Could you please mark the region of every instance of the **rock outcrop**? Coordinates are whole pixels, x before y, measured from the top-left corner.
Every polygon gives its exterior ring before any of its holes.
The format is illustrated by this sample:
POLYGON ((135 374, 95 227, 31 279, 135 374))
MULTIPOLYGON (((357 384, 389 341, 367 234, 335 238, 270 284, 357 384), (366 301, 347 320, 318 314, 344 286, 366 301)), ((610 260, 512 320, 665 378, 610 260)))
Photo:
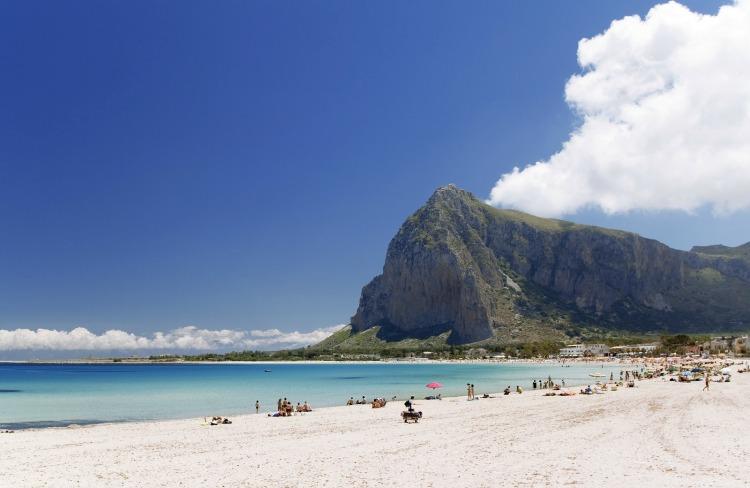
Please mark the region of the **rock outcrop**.
POLYGON ((726 330, 750 322, 750 262, 732 248, 713 246, 701 250, 718 248, 720 252, 687 252, 675 250, 659 242, 631 233, 535 217, 518 211, 497 209, 484 204, 467 192, 450 185, 437 190, 423 207, 407 219, 389 245, 383 273, 363 288, 359 308, 350 321, 355 333, 379 325, 385 338, 424 337, 449 331, 453 343, 467 343, 485 340, 500 332, 518 328, 520 317, 530 317, 538 323, 552 325, 552 315, 574 324, 583 323, 638 330, 726 330))

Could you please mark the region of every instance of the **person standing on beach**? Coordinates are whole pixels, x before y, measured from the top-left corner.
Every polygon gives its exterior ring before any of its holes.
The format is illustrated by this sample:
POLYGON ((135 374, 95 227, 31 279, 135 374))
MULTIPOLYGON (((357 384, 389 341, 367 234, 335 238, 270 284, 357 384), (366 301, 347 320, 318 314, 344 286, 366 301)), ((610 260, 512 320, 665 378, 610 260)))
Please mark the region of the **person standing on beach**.
POLYGON ((282 409, 282 400, 283 399, 279 398, 277 404, 277 411, 279 411, 279 413, 282 409))
POLYGON ((256 400, 255 404, 256 414, 260 413, 259 412, 260 405, 258 400, 256 400))
POLYGON ((535 379, 533 382, 533 389, 536 389, 537 387, 537 383, 535 379))
POLYGON ((708 372, 706 372, 705 377, 705 385, 702 391, 710 391, 709 387, 710 383, 710 378, 708 372))
POLYGON ((471 384, 471 390, 470 395, 471 393, 471 398, 472 400, 476 399, 475 390, 474 384, 471 384))
POLYGON ((471 385, 468 383, 466 384, 467 388, 467 400, 471 400, 471 385))

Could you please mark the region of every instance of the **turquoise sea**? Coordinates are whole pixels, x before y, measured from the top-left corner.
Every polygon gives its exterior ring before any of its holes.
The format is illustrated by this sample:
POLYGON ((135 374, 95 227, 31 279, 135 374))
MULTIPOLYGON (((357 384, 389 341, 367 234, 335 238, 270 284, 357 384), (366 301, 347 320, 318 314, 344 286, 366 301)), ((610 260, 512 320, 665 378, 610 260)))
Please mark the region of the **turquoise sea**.
POLYGON ((622 366, 616 365, 497 363, 467 364, 445 363, 382 363, 360 364, 325 363, 315 364, 121 364, 46 364, 0 363, 0 429, 16 429, 102 422, 199 417, 210 415, 232 415, 254 412, 254 402, 260 400, 262 413, 274 410, 278 398, 288 397, 293 403, 307 401, 314 407, 343 405, 349 397, 370 399, 376 396, 402 399, 412 395, 420 398, 432 393, 423 385, 433 381, 443 383, 442 396, 464 395, 466 382, 473 383, 477 394, 498 392, 507 386, 530 388, 534 379, 544 379, 549 376, 570 386, 595 382, 588 373, 598 372, 618 377, 622 366))

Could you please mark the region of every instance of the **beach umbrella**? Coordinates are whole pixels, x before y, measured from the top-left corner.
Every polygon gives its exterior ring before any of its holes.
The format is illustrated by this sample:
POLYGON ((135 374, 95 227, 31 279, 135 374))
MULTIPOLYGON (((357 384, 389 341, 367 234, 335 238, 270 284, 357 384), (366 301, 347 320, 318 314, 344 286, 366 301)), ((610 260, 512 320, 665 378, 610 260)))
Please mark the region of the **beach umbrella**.
POLYGON ((443 386, 441 383, 437 382, 432 382, 425 385, 426 387, 434 390, 443 386))

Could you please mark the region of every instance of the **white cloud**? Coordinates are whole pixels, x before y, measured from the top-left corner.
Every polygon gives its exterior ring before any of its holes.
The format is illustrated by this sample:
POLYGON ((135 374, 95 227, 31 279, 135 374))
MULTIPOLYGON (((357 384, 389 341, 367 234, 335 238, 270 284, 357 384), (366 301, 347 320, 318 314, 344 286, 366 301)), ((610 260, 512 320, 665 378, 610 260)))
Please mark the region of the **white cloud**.
POLYGON ((69 331, 44 329, 32 330, 28 329, 0 330, 0 351, 29 350, 84 351, 150 350, 224 350, 286 348, 299 347, 319 342, 344 326, 342 324, 330 327, 317 329, 310 332, 283 332, 277 329, 243 331, 223 329, 219 330, 210 330, 189 326, 175 329, 166 333, 156 332, 150 337, 140 336, 120 330, 110 330, 98 335, 82 327, 78 327, 69 331))
POLYGON ((636 15, 615 21, 601 35, 578 42, 578 61, 584 71, 568 79, 565 91, 567 103, 581 116, 581 123, 560 151, 548 159, 503 175, 491 191, 489 204, 512 207, 545 216, 570 214, 587 207, 597 207, 609 214, 639 210, 677 210, 690 212, 707 205, 717 214, 727 214, 750 207, 750 47, 750 0, 741 0, 734 4, 722 7, 716 15, 700 15, 675 2, 654 6, 643 20, 636 15))

